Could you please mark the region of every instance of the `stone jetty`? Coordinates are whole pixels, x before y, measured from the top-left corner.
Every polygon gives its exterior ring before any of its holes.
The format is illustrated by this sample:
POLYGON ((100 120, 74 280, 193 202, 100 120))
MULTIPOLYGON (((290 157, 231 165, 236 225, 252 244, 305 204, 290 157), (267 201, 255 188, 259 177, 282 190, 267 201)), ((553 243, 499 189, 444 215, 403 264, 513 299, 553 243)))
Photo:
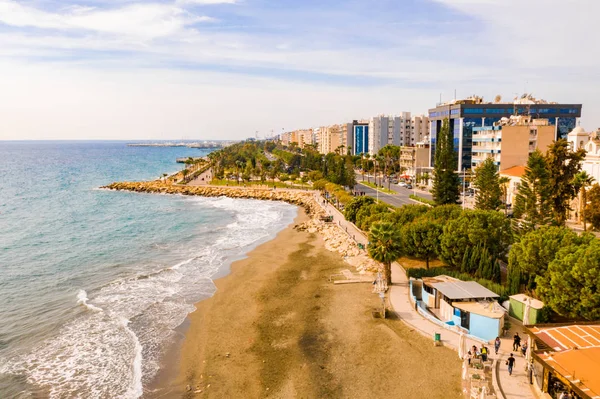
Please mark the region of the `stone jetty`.
POLYGON ((175 185, 159 180, 143 182, 116 182, 101 188, 113 190, 160 194, 172 194, 211 197, 227 197, 231 198, 281 201, 302 207, 311 218, 306 222, 295 227, 299 230, 304 230, 310 233, 319 233, 323 238, 327 249, 341 254, 347 263, 355 267, 359 273, 374 273, 380 268, 380 264, 369 258, 364 250, 360 250, 352 238, 335 224, 322 221, 319 217, 327 215, 315 198, 314 192, 301 190, 257 188, 253 187, 192 186, 175 185))

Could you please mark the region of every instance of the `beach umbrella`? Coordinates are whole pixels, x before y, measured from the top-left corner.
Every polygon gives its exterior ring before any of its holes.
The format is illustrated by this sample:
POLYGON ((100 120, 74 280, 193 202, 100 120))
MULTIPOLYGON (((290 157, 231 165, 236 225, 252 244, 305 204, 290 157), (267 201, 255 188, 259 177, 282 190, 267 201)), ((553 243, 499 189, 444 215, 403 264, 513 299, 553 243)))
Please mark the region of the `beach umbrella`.
POLYGON ((487 393, 487 387, 485 386, 483 386, 481 390, 480 399, 486 399, 487 393))
POLYGON ((525 306, 523 314, 523 325, 529 325, 529 318, 531 303, 531 298, 527 297, 527 299, 525 303, 525 306))
POLYGON ((459 358, 463 359, 465 358, 467 354, 466 343, 466 335, 461 331, 459 336, 458 349, 458 354, 459 358))
POLYGON ((531 336, 529 335, 528 337, 526 355, 526 371, 531 363, 532 357, 532 347, 533 341, 531 336))
POLYGON ((468 378, 469 371, 468 368, 468 360, 466 356, 465 357, 463 361, 462 372, 462 379, 465 380, 468 378))

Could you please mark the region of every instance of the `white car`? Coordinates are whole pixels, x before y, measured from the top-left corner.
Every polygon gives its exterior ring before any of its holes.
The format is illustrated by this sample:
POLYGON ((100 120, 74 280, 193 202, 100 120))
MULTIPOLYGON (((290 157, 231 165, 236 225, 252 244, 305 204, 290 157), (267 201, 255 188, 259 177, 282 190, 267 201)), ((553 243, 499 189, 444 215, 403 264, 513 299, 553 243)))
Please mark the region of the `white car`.
POLYGON ((407 184, 404 182, 399 182, 398 185, 400 187, 405 187, 407 184))

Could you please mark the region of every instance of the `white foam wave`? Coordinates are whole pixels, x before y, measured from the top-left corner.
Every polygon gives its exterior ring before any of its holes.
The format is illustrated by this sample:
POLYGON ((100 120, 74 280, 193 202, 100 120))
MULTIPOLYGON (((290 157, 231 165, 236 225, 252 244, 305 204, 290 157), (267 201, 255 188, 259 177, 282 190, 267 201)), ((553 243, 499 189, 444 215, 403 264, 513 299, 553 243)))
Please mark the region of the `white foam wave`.
POLYGON ((88 309, 94 311, 100 312, 104 311, 100 308, 88 303, 88 299, 86 291, 82 289, 81 291, 80 289, 77 295, 77 303, 82 305, 88 309))
POLYGON ((119 279, 90 292, 91 298, 84 289, 77 293, 77 303, 92 311, 82 313, 65 325, 56 336, 42 343, 31 352, 10 360, 5 369, 12 374, 25 374, 30 383, 48 388, 51 398, 73 397, 92 398, 116 397, 130 399, 142 396, 142 388, 158 371, 165 344, 175 336, 175 330, 194 309, 193 303, 214 293, 215 288, 211 278, 220 268, 267 239, 293 220, 296 208, 284 203, 223 198, 195 198, 185 197, 186 201, 197 201, 201 206, 222 209, 213 228, 198 228, 198 236, 177 245, 171 244, 164 249, 170 259, 179 258, 172 266, 165 265, 151 274, 140 264, 138 275, 119 279))
POLYGON ((128 328, 129 320, 125 319, 120 319, 123 325, 134 343, 134 358, 132 364, 132 383, 130 387, 125 394, 126 397, 134 398, 138 398, 142 396, 143 392, 142 379, 142 354, 143 348, 137 336, 132 330, 128 328))

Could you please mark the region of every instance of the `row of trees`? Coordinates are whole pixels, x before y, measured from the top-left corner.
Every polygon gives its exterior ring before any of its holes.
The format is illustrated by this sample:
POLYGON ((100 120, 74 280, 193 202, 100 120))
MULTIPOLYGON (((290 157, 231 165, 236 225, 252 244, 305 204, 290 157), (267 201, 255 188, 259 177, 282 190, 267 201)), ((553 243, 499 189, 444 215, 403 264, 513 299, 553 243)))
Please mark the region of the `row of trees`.
POLYGON ((512 240, 512 236, 509 222, 501 213, 494 211, 470 210, 463 211, 460 207, 453 205, 438 206, 433 208, 423 205, 407 205, 394 210, 385 205, 377 204, 370 197, 356 197, 347 204, 344 212, 346 219, 355 223, 360 228, 369 232, 370 247, 375 247, 384 241, 378 236, 385 233, 385 237, 393 237, 401 245, 393 250, 392 258, 397 259, 401 256, 410 256, 424 260, 428 269, 431 259, 440 259, 453 269, 500 283, 500 266, 497 260, 504 256, 512 240), (394 233, 387 231, 394 229, 394 233))

